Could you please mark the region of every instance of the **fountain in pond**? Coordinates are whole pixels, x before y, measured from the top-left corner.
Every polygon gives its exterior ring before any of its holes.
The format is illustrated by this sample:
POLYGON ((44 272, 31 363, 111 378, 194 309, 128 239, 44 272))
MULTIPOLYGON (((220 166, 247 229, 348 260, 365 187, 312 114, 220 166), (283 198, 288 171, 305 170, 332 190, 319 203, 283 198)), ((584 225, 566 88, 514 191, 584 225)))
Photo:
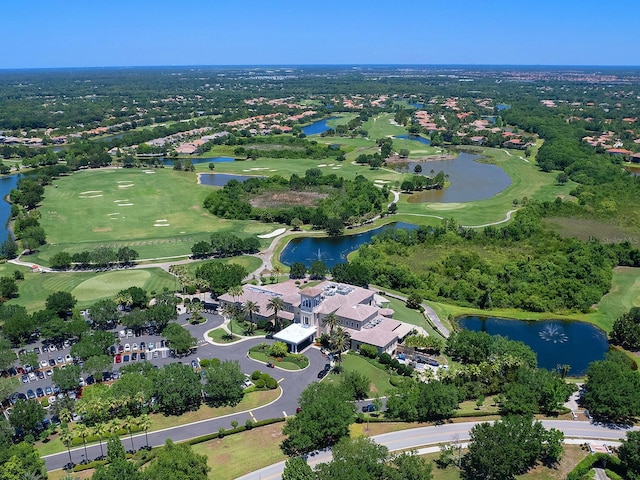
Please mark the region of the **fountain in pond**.
POLYGON ((539 333, 540 338, 548 342, 557 343, 564 343, 568 340, 568 336, 565 334, 563 328, 556 324, 549 324, 544 327, 539 333))

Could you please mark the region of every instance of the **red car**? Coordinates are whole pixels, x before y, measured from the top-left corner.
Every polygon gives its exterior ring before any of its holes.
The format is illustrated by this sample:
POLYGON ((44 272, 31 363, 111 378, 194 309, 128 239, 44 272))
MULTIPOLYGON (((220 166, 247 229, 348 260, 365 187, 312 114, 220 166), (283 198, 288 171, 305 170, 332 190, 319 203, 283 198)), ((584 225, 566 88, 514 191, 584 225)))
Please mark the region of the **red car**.
POLYGON ((122 361, 122 356, 119 354, 115 356, 115 363, 121 363, 122 361))

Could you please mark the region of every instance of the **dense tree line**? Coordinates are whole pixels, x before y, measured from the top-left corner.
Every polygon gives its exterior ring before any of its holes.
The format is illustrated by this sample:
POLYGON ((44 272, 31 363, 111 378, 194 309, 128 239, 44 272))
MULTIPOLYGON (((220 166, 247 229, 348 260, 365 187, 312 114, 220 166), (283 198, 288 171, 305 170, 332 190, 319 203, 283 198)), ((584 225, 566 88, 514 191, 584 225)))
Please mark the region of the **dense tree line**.
POLYGON ((71 254, 64 251, 59 252, 53 255, 50 260, 51 269, 60 270, 66 270, 72 267, 76 269, 82 270, 94 268, 102 269, 111 267, 116 262, 121 266, 129 266, 137 259, 139 255, 137 251, 126 246, 116 249, 106 246, 102 246, 90 251, 84 251, 71 254))
POLYGON ((248 237, 243 239, 229 232, 216 232, 211 235, 209 242, 201 241, 193 245, 191 250, 194 258, 206 258, 211 256, 220 257, 224 257, 235 256, 247 253, 255 253, 259 251, 260 247, 260 241, 255 237, 248 237))
POLYGON ((465 229, 445 220, 441 226, 431 229, 424 227, 414 231, 393 230, 376 236, 371 246, 363 246, 350 267, 334 267, 341 281, 354 280, 351 275, 342 275, 341 269, 361 272, 364 277, 354 282, 359 285, 368 282, 409 293, 417 290, 422 298, 485 309, 511 307, 532 311, 559 311, 574 310, 587 311, 610 289, 613 267, 617 265, 639 265, 640 255, 630 244, 603 244, 595 240, 584 242, 574 239, 561 238, 544 227, 540 213, 534 208, 528 207, 519 211, 509 225, 500 228, 488 227, 482 230, 465 229), (411 259, 423 257, 423 252, 438 253, 438 259, 422 263, 419 269, 411 259))
POLYGON ((204 205, 212 214, 225 218, 242 219, 252 219, 290 224, 296 219, 306 224, 310 224, 319 229, 330 227, 332 219, 337 219, 343 226, 367 215, 379 213, 385 205, 388 194, 388 188, 379 189, 364 177, 358 176, 353 180, 347 180, 334 174, 323 175, 319 168, 306 170, 304 178, 295 174, 288 180, 278 176, 266 178, 254 178, 241 183, 233 180, 227 183, 224 187, 209 194, 205 200, 204 205), (253 207, 250 202, 253 197, 266 192, 281 192, 308 191, 321 194, 315 206, 294 205, 269 208, 253 207))

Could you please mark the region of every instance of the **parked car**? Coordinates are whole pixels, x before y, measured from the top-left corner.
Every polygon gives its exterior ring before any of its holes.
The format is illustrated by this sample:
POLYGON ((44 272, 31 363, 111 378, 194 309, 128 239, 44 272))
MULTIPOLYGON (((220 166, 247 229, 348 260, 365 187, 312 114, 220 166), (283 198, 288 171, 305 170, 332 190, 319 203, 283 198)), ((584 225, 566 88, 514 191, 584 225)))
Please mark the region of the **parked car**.
POLYGON ((138 354, 137 352, 133 352, 131 355, 132 362, 133 361, 139 360, 138 359, 138 354))
POLYGON ((40 362, 40 366, 41 368, 45 368, 48 367, 49 363, 47 362, 49 361, 43 360, 41 361, 40 362))
POLYGON ((145 350, 146 348, 146 344, 145 342, 141 342, 140 345, 140 350, 145 350))
POLYGON ((49 396, 54 394, 51 386, 46 386, 44 390, 45 390, 45 394, 49 396))
POLYGON ((38 398, 44 397, 44 390, 42 388, 38 387, 36 390, 36 394, 38 398))
POLYGON ((40 379, 44 379, 45 377, 45 375, 43 371, 38 371, 37 373, 37 377, 40 379))
POLYGON ((138 350, 138 345, 137 343, 133 343, 131 348, 132 350, 133 351, 138 350))
POLYGON ((29 382, 29 379, 27 374, 23 374, 21 378, 23 384, 24 382, 25 384, 29 382))
POLYGON ((125 352, 129 352, 131 351, 131 347, 129 343, 125 344, 124 349, 125 352))
POLYGON ((70 354, 67 354, 65 357, 66 364, 67 363, 72 363, 73 361, 73 359, 70 354))
POLYGON ((35 347, 33 351, 38 355, 40 355, 41 351, 39 347, 35 347))
POLYGON ((123 361, 125 362, 129 362, 130 358, 130 355, 126 354, 123 357, 123 361))
POLYGON ((27 398, 30 399, 34 399, 37 397, 32 389, 28 389, 30 390, 27 390, 27 398))
POLYGON ((142 352, 138 355, 140 356, 140 360, 146 360, 146 353, 144 352, 142 352))
POLYGON ((150 351, 154 350, 154 344, 153 342, 149 342, 148 346, 148 350, 150 351))
POLYGON ((64 362, 64 360, 62 356, 58 356, 57 359, 57 363, 59 364, 63 364, 64 362))
POLYGON ((376 410, 374 405, 372 404, 369 404, 362 406, 362 412, 365 413, 373 412, 376 410))
POLYGON ((115 362, 117 363, 121 363, 122 360, 122 356, 119 354, 115 356, 115 362))
POLYGON ((30 372, 28 375, 30 381, 35 381, 37 377, 36 376, 34 372, 30 372))
POLYGON ((117 347, 113 345, 109 348, 110 355, 114 356, 117 352, 117 347))
POLYGON ((53 372, 53 370, 52 369, 48 369, 46 372, 47 377, 48 376, 52 376, 53 372))
POLYGON ((56 363, 55 359, 51 358, 48 362, 49 366, 53 367, 57 364, 56 363))

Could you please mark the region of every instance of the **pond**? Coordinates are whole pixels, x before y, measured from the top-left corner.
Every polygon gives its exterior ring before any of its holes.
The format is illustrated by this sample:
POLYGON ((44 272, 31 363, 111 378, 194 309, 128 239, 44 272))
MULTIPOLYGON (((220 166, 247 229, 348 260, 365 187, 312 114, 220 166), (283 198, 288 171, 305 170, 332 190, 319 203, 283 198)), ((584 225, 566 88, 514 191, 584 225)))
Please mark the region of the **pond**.
POLYGON ((334 128, 327 125, 328 120, 335 120, 341 117, 330 117, 330 118, 319 120, 314 122, 309 125, 302 127, 302 131, 306 136, 323 133, 328 130, 332 130, 334 128))
POLYGON ((424 103, 418 102, 414 102, 412 103, 408 103, 406 104, 415 108, 419 109, 424 107, 424 103))
POLYGON ((168 166, 172 166, 175 160, 182 160, 180 161, 190 160, 192 164, 213 163, 226 163, 235 161, 235 157, 218 157, 202 158, 184 159, 186 158, 175 159, 164 157, 158 157, 156 160, 164 165, 168 166))
POLYGON ((507 104, 498 104, 497 103, 496 108, 498 111, 504 110, 507 110, 511 108, 511 106, 507 104))
POLYGON ((551 370, 555 369, 558 365, 571 365, 569 376, 580 376, 585 374, 589 363, 603 358, 609 347, 608 341, 605 333, 593 325, 584 322, 551 320, 537 321, 526 321, 489 317, 467 316, 459 319, 460 327, 474 331, 484 331, 492 335, 501 335, 514 340, 522 341, 533 349, 537 355, 539 367, 551 370))
POLYGON ((13 175, 1 176, 0 179, 0 194, 2 199, 0 202, 0 218, 1 222, 0 229, 0 243, 1 243, 8 239, 9 232, 7 228, 10 217, 11 209, 11 205, 4 199, 9 195, 10 191, 16 187, 18 179, 20 178, 21 174, 11 174, 13 175))
POLYGON ((430 145, 430 140, 418 135, 404 134, 400 135, 397 135, 393 138, 415 141, 428 145, 430 145))
POLYGON ((200 173, 199 176, 199 183, 205 185, 223 187, 231 180, 236 180, 242 182, 252 178, 266 178, 263 176, 256 176, 242 175, 228 174, 206 173, 200 173))
POLYGON ((324 262, 326 266, 330 268, 339 263, 345 262, 348 254, 356 250, 362 245, 371 241, 372 237, 385 231, 399 229, 415 230, 419 227, 413 224, 402 222, 395 222, 397 223, 388 224, 369 231, 354 235, 349 235, 337 237, 300 237, 292 239, 286 246, 280 255, 280 261, 286 265, 290 265, 296 262, 304 263, 308 268, 315 260, 320 260, 324 262))
POLYGON ((480 156, 467 153, 460 153, 456 158, 449 160, 444 160, 425 162, 412 162, 408 164, 409 171, 414 171, 415 166, 420 164, 423 174, 430 175, 432 170, 435 173, 442 171, 449 176, 450 186, 441 190, 427 190, 415 193, 408 197, 408 203, 424 203, 428 202, 445 203, 460 203, 480 200, 492 197, 507 188, 511 183, 510 177, 499 167, 495 165, 476 161, 480 156))

